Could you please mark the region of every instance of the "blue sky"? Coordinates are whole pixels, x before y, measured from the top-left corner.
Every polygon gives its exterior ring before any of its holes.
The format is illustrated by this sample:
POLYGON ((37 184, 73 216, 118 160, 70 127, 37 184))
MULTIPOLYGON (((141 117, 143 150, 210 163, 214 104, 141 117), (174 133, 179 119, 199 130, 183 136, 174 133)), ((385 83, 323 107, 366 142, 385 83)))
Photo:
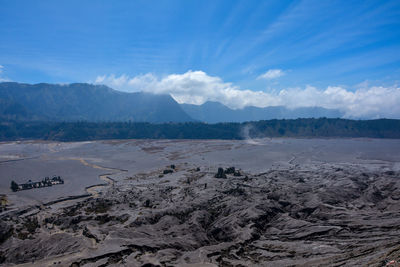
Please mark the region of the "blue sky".
POLYGON ((32 83, 46 82, 61 83, 95 81, 99 76, 116 77, 123 75, 129 79, 150 73, 160 79, 172 74, 184 74, 191 70, 204 72, 208 76, 217 77, 224 83, 230 83, 240 90, 274 92, 289 88, 313 86, 322 90, 330 86, 341 86, 352 93, 362 84, 373 86, 397 86, 400 79, 400 1, 236 1, 232 0, 170 1, 72 1, 40 1, 0 0, 0 79, 32 83), (279 70, 281 75, 270 78, 261 78, 269 70, 279 70))

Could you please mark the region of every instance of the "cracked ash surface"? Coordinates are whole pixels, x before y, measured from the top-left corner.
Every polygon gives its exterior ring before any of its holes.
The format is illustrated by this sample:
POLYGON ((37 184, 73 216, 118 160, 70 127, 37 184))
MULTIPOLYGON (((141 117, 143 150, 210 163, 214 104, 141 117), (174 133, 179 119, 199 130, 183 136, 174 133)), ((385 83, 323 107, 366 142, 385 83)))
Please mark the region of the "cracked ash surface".
MULTIPOLYGON (((385 266, 390 261, 400 261, 400 156, 394 151, 400 151, 400 142, 395 140, 346 139, 332 140, 277 139, 273 140, 260 140, 258 146, 240 141, 132 141, 96 142, 71 148, 66 144, 58 144, 66 147, 55 152, 45 150, 37 160, 48 161, 48 153, 52 153, 52 160, 80 157, 88 167, 101 172, 86 174, 96 176, 100 183, 107 182, 107 186, 88 186, 90 195, 75 199, 58 198, 50 192, 41 200, 33 191, 26 195, 8 192, 10 203, 8 209, 0 214, 0 261, 3 266, 274 266, 385 266), (214 178, 219 166, 224 168, 227 178, 214 178), (14 203, 20 198, 38 201, 31 205, 14 203), (151 158, 153 163, 140 168, 135 165, 151 158), (118 152, 128 158, 106 158, 110 153, 116 156, 118 152), (231 166, 235 166, 237 171, 227 170, 231 166)), ((15 144, 13 148, 7 147, 8 155, 13 156, 12 151, 16 147, 30 144, 15 144)), ((0 165, 10 173, 13 162, 0 165)), ((79 185, 78 179, 70 179, 75 186, 79 185)), ((54 143, 39 144, 54 148, 54 143)), ((83 193, 77 189, 75 197, 83 193)))

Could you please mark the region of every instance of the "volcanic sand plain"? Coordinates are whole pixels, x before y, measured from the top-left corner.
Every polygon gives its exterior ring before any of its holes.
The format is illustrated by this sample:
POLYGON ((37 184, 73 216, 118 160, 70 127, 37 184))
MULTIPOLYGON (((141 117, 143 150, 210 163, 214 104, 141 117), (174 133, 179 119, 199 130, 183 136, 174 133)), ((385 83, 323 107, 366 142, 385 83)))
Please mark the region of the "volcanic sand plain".
POLYGON ((381 266, 390 260, 400 260, 400 240, 400 140, 380 139, 318 139, 267 138, 254 140, 118 140, 82 142, 17 141, 0 143, 0 194, 7 196, 7 209, 0 214, 3 237, 0 246, 0 261, 6 266, 144 266, 232 266, 325 266, 358 265, 381 266), (61 176, 66 182, 62 185, 15 192, 10 191, 11 180, 22 183, 28 180, 37 181, 52 175, 61 176), (232 166, 238 171, 236 175, 228 173, 224 179, 213 177, 219 167, 226 169, 232 166))

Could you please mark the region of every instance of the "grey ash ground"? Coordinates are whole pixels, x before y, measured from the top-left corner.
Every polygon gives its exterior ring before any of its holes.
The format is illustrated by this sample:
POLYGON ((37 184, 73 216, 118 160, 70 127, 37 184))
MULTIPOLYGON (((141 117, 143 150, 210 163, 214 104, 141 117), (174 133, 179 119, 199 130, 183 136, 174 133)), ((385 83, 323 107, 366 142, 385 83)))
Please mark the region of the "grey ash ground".
POLYGON ((3 157, 10 157, 0 163, 0 174, 3 186, 0 193, 6 194, 9 200, 8 209, 0 214, 0 261, 3 266, 283 266, 384 266, 391 260, 400 261, 400 140, 348 139, 278 139, 266 140, 248 143, 244 141, 140 141, 136 140, 82 143, 6 143, 0 145, 3 157), (24 174, 17 166, 22 162, 31 168, 40 167, 47 162, 56 170, 67 172, 63 195, 50 191, 62 188, 41 188, 39 192, 12 192, 6 188, 5 177, 24 174), (241 173, 227 173, 225 178, 215 178, 218 167, 226 168, 234 165, 241 173), (62 169, 59 163, 79 164, 80 168, 62 169))

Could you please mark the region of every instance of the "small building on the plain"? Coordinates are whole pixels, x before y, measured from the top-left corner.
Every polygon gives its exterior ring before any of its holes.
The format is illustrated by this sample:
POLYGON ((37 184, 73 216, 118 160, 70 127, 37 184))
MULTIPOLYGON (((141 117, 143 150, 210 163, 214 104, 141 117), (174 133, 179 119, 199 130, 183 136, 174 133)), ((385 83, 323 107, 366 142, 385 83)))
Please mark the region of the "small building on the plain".
POLYGON ((32 180, 28 180, 27 182, 22 184, 18 184, 17 188, 18 189, 14 191, 26 190, 36 188, 47 187, 59 184, 64 184, 64 180, 59 176, 54 176, 50 179, 49 177, 45 177, 42 181, 34 182, 32 180))

